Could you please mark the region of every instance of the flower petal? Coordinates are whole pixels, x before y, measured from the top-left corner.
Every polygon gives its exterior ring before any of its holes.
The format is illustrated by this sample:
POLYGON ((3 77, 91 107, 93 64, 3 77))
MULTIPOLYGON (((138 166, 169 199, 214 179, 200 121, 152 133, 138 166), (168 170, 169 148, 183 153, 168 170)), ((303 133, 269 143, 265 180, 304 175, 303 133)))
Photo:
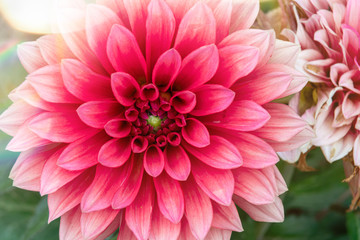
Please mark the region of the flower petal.
POLYGON ((57 162, 58 166, 71 171, 82 170, 95 165, 98 163, 98 154, 102 144, 106 142, 109 138, 103 131, 93 136, 82 138, 69 144, 61 154, 57 162))
POLYGON ((121 73, 116 73, 112 75, 111 82, 112 89, 116 98, 119 102, 120 103, 125 106, 129 106, 133 105, 140 94, 140 87, 137 81, 130 75, 126 73, 123 73, 119 72, 121 73))
POLYGON ((112 200, 115 193, 119 188, 121 186, 126 182, 130 175, 133 166, 133 162, 128 162, 128 163, 119 168, 111 168, 105 167, 101 165, 97 165, 96 169, 96 173, 91 185, 87 189, 81 201, 81 208, 83 212, 90 212, 105 209, 111 206, 112 200))
POLYGON ((82 102, 70 93, 65 87, 62 76, 60 70, 60 65, 49 65, 41 68, 27 76, 27 81, 32 85, 41 98, 48 102, 59 103, 77 103, 82 102))
POLYGON ((202 116, 220 112, 228 108, 234 99, 235 95, 233 91, 220 85, 212 84, 206 84, 192 90, 196 95, 196 104, 195 108, 190 113, 195 116, 202 116))
POLYGON ((227 109, 222 112, 202 117, 200 119, 205 125, 223 128, 240 131, 250 131, 258 129, 262 127, 270 120, 270 116, 268 112, 262 107, 256 103, 252 101, 246 100, 240 100, 238 101, 234 101, 227 109))
POLYGON ((172 43, 175 31, 176 22, 173 14, 171 10, 167 4, 162 0, 154 0, 149 2, 148 9, 148 15, 146 21, 146 58, 148 62, 148 68, 152 70, 159 56, 169 49, 172 43))
POLYGON ((75 112, 45 112, 40 114, 34 118, 30 121, 28 126, 30 129, 32 131, 42 138, 47 139, 53 142, 61 142, 70 143, 75 141, 83 137, 90 136, 96 132, 96 130, 85 125, 79 118, 75 112))
POLYGON ((114 101, 91 101, 83 104, 77 109, 77 112, 81 120, 85 123, 91 127, 96 128, 103 129, 107 122, 120 115, 122 109, 118 102, 114 101))
POLYGON ((67 212, 75 207, 80 204, 82 196, 91 183, 94 177, 94 173, 93 169, 90 169, 67 184, 59 189, 55 192, 48 195, 49 218, 49 222, 50 222, 59 217, 63 215, 67 212))
POLYGON ((243 78, 235 84, 231 89, 236 92, 236 99, 243 100, 251 100, 261 105, 269 102, 273 100, 278 98, 289 86, 292 80, 292 75, 288 73, 284 72, 285 66, 272 64, 268 64, 258 69, 257 69, 247 76, 243 78), (266 81, 263 80, 266 79, 266 81))
POLYGON ((118 216, 119 210, 114 210, 110 208, 106 209, 87 213, 82 213, 80 223, 81 221, 81 230, 82 234, 85 239, 91 239, 95 237, 104 231, 115 219, 118 216))
POLYGON ((237 45, 231 45, 219 49, 219 68, 212 80, 209 82, 213 84, 219 84, 228 87, 232 86, 237 80, 247 75, 253 71, 257 65, 259 60, 259 50, 257 47, 237 45))
POLYGON ((115 194, 112 201, 112 207, 115 209, 119 209, 124 208, 128 206, 133 203, 135 198, 140 195, 139 191, 143 177, 144 170, 142 160, 139 156, 135 156, 139 154, 133 154, 132 157, 132 161, 134 162, 134 166, 129 177, 120 187, 115 194))
POLYGON ((99 152, 98 160, 102 165, 113 168, 119 167, 123 165, 129 158, 131 154, 131 151, 130 138, 123 138, 121 139, 114 139, 110 140, 104 144, 101 148, 99 152))
POLYGON ((283 222, 284 220, 284 210, 283 206, 282 201, 279 197, 276 197, 274 202, 272 203, 261 205, 254 205, 239 197, 235 195, 234 195, 233 199, 236 204, 250 216, 250 217, 256 221, 267 222, 283 222))
POLYGON ((78 60, 70 59, 62 60, 61 67, 61 71, 66 89, 75 96, 84 101, 104 100, 105 99, 114 98, 111 89, 110 80, 109 78, 94 72, 85 65, 78 60))
POLYGON ((122 24, 121 19, 117 16, 115 12, 108 8, 97 4, 88 4, 86 10, 86 32, 87 40, 91 49, 95 54, 104 67, 109 73, 113 73, 114 69, 109 61, 108 57, 106 53, 106 45, 109 34, 111 29, 113 25, 118 24, 122 24))
POLYGON ((180 181, 185 181, 188 177, 190 173, 191 165, 190 160, 187 154, 184 149, 180 146, 175 147, 168 145, 165 149, 164 153, 165 161, 165 169, 168 174, 174 179, 180 181))
POLYGON ((196 104, 196 96, 193 92, 189 91, 182 91, 175 93, 170 100, 170 104, 173 106, 176 111, 182 114, 186 114, 192 111, 194 108, 196 104))
POLYGON ((233 201, 232 200, 230 206, 225 206, 220 204, 214 203, 212 203, 213 209, 213 216, 212 227, 214 227, 220 229, 225 229, 233 231, 241 232, 244 230, 243 229, 240 218, 239 219, 239 214, 233 201))
POLYGON ((243 198, 250 203, 258 205, 267 204, 274 202, 276 195, 273 188, 271 183, 261 170, 253 169, 242 168, 238 168, 233 170, 235 181, 235 187, 234 194, 235 194, 243 198))
POLYGON ((195 88, 200 86, 209 81, 213 77, 217 70, 219 65, 219 55, 218 50, 216 46, 212 44, 212 45, 203 46, 190 53, 187 57, 184 58, 181 68, 178 75, 175 80, 172 87, 173 90, 186 90, 195 88))
POLYGON ((243 164, 242 158, 239 152, 235 146, 231 143, 225 139, 219 136, 210 136, 210 143, 207 147, 201 148, 196 148, 188 144, 183 143, 184 148, 198 159, 202 161, 206 164, 215 168, 224 169, 230 169, 234 168, 239 167, 243 164))
POLYGON ((164 217, 171 221, 173 223, 179 223, 184 213, 184 201, 183 192, 180 185, 178 181, 174 180, 165 173, 164 173, 155 178, 154 179, 154 183, 157 195, 157 200, 159 208, 164 217))
POLYGON ((206 4, 202 2, 198 2, 188 11, 182 19, 179 26, 178 31, 175 42, 174 48, 179 51, 182 57, 184 57, 196 49, 202 46, 211 44, 215 43, 216 39, 216 21, 212 12, 210 8, 206 4))
POLYGON ((231 17, 231 21, 230 32, 233 32, 237 30, 250 28, 253 24, 259 12, 260 6, 260 4, 258 0, 232 0, 233 5, 233 9, 231 17))
POLYGON ((57 165, 57 161, 64 149, 65 148, 61 148, 50 157, 46 162, 42 170, 41 179, 41 186, 40 193, 42 196, 48 194, 55 192, 66 184, 70 182, 84 172, 82 171, 69 171, 60 167, 57 165))
POLYGON ((184 195, 185 205, 185 215, 190 227, 191 231, 197 239, 204 239, 210 229, 213 216, 213 212, 211 202, 207 195, 203 193, 201 189, 199 189, 193 179, 189 179, 189 180, 183 183, 182 186, 184 195))
POLYGON ((231 170, 216 169, 204 164, 197 160, 193 160, 192 163, 192 173, 196 182, 205 193, 213 200, 222 205, 230 206, 231 202, 232 196, 234 192, 234 177, 231 170))
POLYGON ((133 34, 129 30, 124 27, 120 25, 114 25, 111 30, 110 34, 108 38, 107 47, 107 54, 112 65, 117 72, 123 72, 127 73, 131 75, 140 82, 144 82, 146 78, 146 63, 144 58, 133 34))
POLYGON ((159 176, 163 170, 165 164, 164 155, 162 151, 159 147, 155 145, 152 145, 146 149, 144 156, 144 167, 146 171, 150 176, 155 177, 159 176))
POLYGON ((40 49, 40 51, 44 59, 49 65, 61 63, 62 59, 71 58, 76 58, 66 44, 63 38, 60 34, 49 34, 51 35, 47 35, 43 36, 36 40, 40 49))
POLYGON ((185 141, 186 141, 193 146, 199 148, 205 147, 209 145, 210 145, 210 136, 209 132, 205 126, 198 120, 194 118, 189 118, 187 119, 186 120, 186 126, 182 128, 181 134, 185 141))
POLYGON ((159 90, 163 92, 167 91, 175 79, 180 69, 182 60, 180 55, 176 50, 172 48, 161 55, 158 59, 154 67, 153 72, 153 77, 152 82, 157 86, 159 90))
POLYGON ((144 180, 138 194, 136 198, 130 206, 126 208, 126 212, 125 216, 126 222, 129 227, 133 232, 138 239, 148 239, 150 234, 152 210, 154 205, 154 193, 153 184, 150 178, 145 175, 144 180))
POLYGON ((20 61, 23 66, 28 73, 31 73, 47 65, 47 64, 42 55, 39 48, 38 43, 34 41, 35 42, 26 42, 19 45, 18 44, 17 53, 20 61))
POLYGON ((177 240, 180 233, 181 227, 181 223, 174 224, 163 216, 163 215, 160 211, 156 205, 153 211, 151 227, 150 233, 149 240, 177 240))

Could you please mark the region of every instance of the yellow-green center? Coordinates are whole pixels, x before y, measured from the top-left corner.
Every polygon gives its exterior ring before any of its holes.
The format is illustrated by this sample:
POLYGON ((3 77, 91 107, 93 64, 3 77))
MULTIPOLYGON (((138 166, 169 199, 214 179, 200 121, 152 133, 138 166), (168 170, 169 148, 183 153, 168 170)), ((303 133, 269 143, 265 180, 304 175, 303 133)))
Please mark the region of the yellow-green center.
POLYGON ((161 126, 162 120, 157 116, 150 115, 148 119, 147 118, 147 123, 150 125, 156 130, 161 126))

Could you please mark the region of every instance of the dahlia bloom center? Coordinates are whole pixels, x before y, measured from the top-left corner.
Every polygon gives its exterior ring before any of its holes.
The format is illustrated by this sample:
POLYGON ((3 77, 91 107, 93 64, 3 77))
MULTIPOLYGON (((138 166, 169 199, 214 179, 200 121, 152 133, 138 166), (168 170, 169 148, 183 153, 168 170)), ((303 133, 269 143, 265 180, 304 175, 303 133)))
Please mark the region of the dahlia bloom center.
POLYGON ((136 153, 140 153, 146 150, 148 146, 153 145, 153 144, 160 148, 164 148, 166 145, 179 146, 181 142, 180 130, 186 125, 186 113, 195 107, 195 96, 189 92, 180 92, 180 94, 175 93, 171 98, 171 92, 164 92, 160 94, 158 88, 152 84, 147 84, 142 87, 140 91, 131 91, 131 94, 127 95, 127 99, 132 99, 133 104, 124 110, 124 123, 117 128, 114 128, 112 122, 108 123, 105 128, 109 135, 121 135, 124 137, 128 136, 132 138, 131 143, 132 150, 136 153))

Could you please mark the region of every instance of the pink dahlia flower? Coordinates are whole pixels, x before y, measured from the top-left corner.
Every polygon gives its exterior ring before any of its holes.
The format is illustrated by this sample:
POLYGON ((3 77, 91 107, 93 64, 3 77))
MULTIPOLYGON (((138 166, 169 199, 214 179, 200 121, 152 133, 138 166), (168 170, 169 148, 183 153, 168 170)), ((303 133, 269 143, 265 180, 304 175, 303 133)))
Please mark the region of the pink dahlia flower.
POLYGON ((307 141, 308 133, 305 122, 288 106, 269 101, 298 92, 306 83, 306 78, 292 68, 299 49, 295 44, 275 40, 274 32, 250 29, 259 11, 259 1, 239 0, 178 1, 174 0, 105 0, 95 4, 85 5, 79 2, 62 3, 58 25, 61 34, 46 35, 35 41, 20 45, 18 50, 20 59, 29 74, 24 83, 10 94, 13 104, 0 118, 1 129, 14 137, 8 145, 9 150, 22 152, 10 174, 15 186, 48 195, 49 222, 61 216, 60 239, 103 239, 119 228, 118 239, 230 239, 231 231, 243 231, 235 203, 257 221, 283 221, 283 207, 278 195, 286 191, 286 185, 275 164, 279 159, 274 151, 295 149, 307 141))
POLYGON ((360 166, 360 57, 360 0, 295 0, 304 18, 299 18, 296 12, 297 30, 295 37, 288 34, 289 38, 299 42, 303 50, 300 55, 298 68, 308 75, 311 83, 289 103, 313 126, 316 137, 301 149, 290 153, 281 154, 286 160, 296 161, 301 151, 305 153, 311 145, 320 146, 326 158, 330 162, 340 159, 347 155, 353 150, 355 165, 360 166))

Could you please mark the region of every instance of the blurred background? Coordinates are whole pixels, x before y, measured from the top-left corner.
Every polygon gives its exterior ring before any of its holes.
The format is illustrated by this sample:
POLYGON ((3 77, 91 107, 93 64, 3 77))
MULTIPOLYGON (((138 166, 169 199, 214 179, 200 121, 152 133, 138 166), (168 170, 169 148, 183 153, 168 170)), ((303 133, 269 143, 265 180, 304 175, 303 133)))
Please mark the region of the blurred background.
MULTIPOLYGON (((328 165, 318 148, 309 153, 309 164, 317 170, 313 172, 301 172, 291 165, 281 162, 278 165, 289 186, 289 192, 282 195, 285 208, 285 222, 276 224, 261 223, 253 222, 244 212, 239 211, 245 232, 241 233, 234 233, 231 239, 256 240, 266 239, 271 240, 335 240, 360 239, 360 217, 358 212, 346 212, 352 199, 346 183, 342 183, 344 175, 341 161, 328 165)), ((21 83, 27 74, 21 65, 16 54, 17 45, 22 42, 35 40, 43 34, 51 32, 52 17, 56 11, 53 7, 53 0, 0 0, 0 113, 4 111, 11 103, 7 96, 9 92, 21 83)), ((0 240, 58 240, 59 219, 49 224, 47 223, 48 211, 45 197, 41 198, 39 194, 14 188, 11 181, 8 177, 10 170, 18 154, 9 152, 5 150, 6 145, 11 138, 0 132, 0 240)), ((263 11, 268 12, 278 6, 276 0, 263 0, 261 6, 263 11)), ((115 236, 108 239, 116 239, 115 236)))

